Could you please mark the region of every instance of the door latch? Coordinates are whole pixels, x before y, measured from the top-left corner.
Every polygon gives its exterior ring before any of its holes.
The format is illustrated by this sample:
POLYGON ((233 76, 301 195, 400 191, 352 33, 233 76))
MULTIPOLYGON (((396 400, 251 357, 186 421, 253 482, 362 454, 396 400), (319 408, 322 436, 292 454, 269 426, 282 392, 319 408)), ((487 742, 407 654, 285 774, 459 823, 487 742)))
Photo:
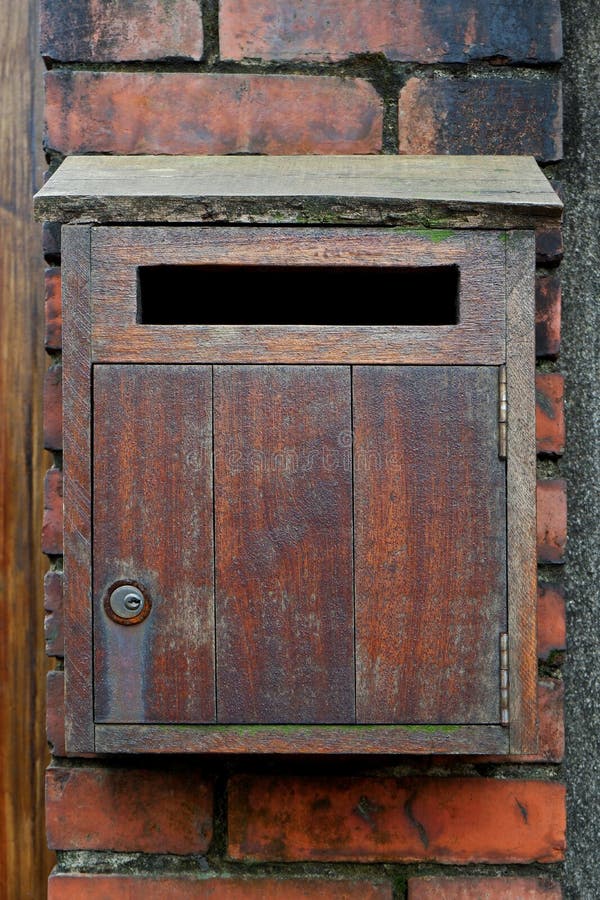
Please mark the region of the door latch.
POLYGON ((130 584, 119 584, 111 589, 107 596, 105 603, 105 609, 110 618, 122 625, 134 625, 146 618, 150 611, 151 603, 138 586, 130 584))

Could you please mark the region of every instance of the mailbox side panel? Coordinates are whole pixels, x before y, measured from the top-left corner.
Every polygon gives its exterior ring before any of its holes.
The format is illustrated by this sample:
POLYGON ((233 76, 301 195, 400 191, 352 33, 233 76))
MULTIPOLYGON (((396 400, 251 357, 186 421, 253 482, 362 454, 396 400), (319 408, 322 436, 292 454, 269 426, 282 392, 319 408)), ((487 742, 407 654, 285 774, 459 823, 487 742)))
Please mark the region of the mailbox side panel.
POLYGON ((91 329, 91 229, 83 226, 65 226, 62 230, 63 269, 62 276, 63 320, 63 369, 64 429, 63 458, 64 480, 64 569, 65 699, 65 738, 67 750, 73 753, 94 752, 93 691, 93 658, 91 592, 91 329))
POLYGON ((509 645, 508 652, 509 676, 510 748, 512 755, 537 753, 538 735, 536 603, 537 599, 536 512, 535 377, 535 331, 534 322, 535 300, 535 237, 532 231, 510 232, 506 246, 507 350, 508 445, 507 462, 508 514, 509 645))

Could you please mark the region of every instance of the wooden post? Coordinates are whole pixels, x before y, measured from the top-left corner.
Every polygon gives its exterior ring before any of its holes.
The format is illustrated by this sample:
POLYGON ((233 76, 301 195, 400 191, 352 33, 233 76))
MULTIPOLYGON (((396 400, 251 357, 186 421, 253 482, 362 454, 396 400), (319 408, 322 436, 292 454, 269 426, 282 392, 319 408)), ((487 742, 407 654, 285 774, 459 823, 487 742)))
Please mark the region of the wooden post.
POLYGON ((0 83, 0 143, 4 154, 0 175, 0 404, 2 411, 0 431, 0 883, 6 897, 44 897, 51 859, 45 848, 43 804, 43 770, 48 759, 44 731, 44 680, 47 664, 44 656, 42 630, 43 614, 42 581, 44 562, 40 549, 43 466, 41 423, 42 374, 45 366, 42 335, 43 317, 43 266, 39 226, 33 221, 31 198, 40 181, 41 63, 37 63, 38 3, 30 0, 16 4, 1 0, 0 9, 5 28, 0 83))

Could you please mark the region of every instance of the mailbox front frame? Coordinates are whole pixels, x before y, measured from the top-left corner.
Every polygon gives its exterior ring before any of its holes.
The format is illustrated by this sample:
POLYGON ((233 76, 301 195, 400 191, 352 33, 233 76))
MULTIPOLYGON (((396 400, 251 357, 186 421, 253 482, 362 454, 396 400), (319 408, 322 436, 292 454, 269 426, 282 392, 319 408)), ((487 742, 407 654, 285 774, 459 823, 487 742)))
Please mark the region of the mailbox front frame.
MULTIPOLYGON (((535 753, 537 739, 534 369, 534 236, 532 231, 461 231, 438 233, 422 229, 266 227, 99 226, 63 226, 65 551, 65 703, 67 753, 111 752, 424 753, 494 755, 535 753), (95 725, 93 711, 93 644, 91 586, 91 469, 92 365, 98 362, 159 362, 296 362, 506 365, 509 412, 507 468, 507 538, 509 677, 509 724, 460 726, 376 725, 95 725), (310 333, 286 330, 300 339, 291 345, 282 340, 259 358, 239 339, 229 350, 216 333, 217 345, 210 346, 189 326, 141 326, 132 321, 131 294, 124 291, 122 278, 131 279, 131 269, 144 264, 169 263, 202 261, 206 246, 221 248, 230 262, 234 247, 246 263, 257 260, 256 231, 271 260, 303 258, 329 265, 354 259, 363 245, 370 265, 438 264, 456 259, 457 248, 471 247, 470 257, 484 279, 487 264, 501 260, 505 306, 492 334, 485 331, 486 309, 476 332, 437 349, 425 340, 407 340, 403 345, 386 340, 371 347, 357 331, 342 347, 338 335, 331 345, 308 351, 310 333), (491 260, 480 252, 485 248, 496 247, 491 260), (334 256, 322 255, 324 241, 334 256), (132 329, 142 340, 132 341, 132 329), (227 231, 234 239, 227 245, 227 231)), ((410 338, 410 326, 401 331, 410 338)))

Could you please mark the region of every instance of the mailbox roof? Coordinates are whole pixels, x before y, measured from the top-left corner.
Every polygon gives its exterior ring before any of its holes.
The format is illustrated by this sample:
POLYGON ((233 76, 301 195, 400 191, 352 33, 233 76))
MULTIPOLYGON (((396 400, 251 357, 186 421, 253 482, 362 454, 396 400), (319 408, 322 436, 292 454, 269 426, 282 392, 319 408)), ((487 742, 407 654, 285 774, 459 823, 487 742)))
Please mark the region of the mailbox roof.
POLYGON ((37 218, 66 223, 158 223, 163 222, 379 224, 508 228, 528 227, 560 220, 562 204, 532 157, 494 156, 95 156, 69 156, 34 198, 37 218))

